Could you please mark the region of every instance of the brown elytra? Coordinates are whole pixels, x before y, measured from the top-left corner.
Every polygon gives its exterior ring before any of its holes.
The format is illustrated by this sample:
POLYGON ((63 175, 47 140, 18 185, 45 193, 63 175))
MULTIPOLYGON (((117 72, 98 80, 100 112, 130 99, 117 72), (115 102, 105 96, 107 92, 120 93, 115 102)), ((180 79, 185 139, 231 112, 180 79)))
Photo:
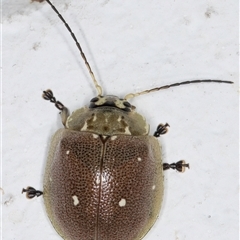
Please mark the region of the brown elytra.
POLYGON ((53 138, 46 168, 44 180, 44 201, 48 215, 55 229, 64 239, 79 240, 79 239, 90 240, 94 239, 101 240, 114 239, 137 240, 142 239, 149 230, 156 220, 159 213, 163 195, 163 174, 160 148, 157 139, 151 136, 140 136, 118 135, 105 137, 96 134, 85 132, 79 132, 65 129, 61 129, 56 132, 53 138))

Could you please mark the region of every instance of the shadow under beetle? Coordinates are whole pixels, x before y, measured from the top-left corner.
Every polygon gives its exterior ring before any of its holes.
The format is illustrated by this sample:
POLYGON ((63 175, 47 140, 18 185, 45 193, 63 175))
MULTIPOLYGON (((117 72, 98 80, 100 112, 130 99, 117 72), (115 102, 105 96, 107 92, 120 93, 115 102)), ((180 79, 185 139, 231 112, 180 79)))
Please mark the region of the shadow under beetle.
POLYGON ((95 85, 97 96, 92 99, 89 106, 78 109, 70 115, 68 110, 61 102, 56 100, 51 90, 43 91, 43 98, 55 104, 56 108, 61 111, 61 117, 64 128, 57 131, 53 136, 46 165, 43 187, 43 192, 30 187, 22 190, 28 198, 43 195, 47 213, 55 229, 63 239, 74 240, 104 240, 108 239, 123 240, 139 240, 143 238, 155 223, 159 213, 163 196, 163 170, 172 169, 182 172, 190 166, 183 160, 171 164, 162 163, 161 148, 157 138, 166 133, 169 126, 168 124, 159 124, 153 136, 149 136, 149 126, 144 117, 137 113, 128 100, 140 95, 185 84, 206 82, 225 83, 232 83, 231 81, 213 80, 194 80, 171 84, 137 93, 131 93, 122 98, 110 95, 103 96, 101 87, 97 82, 84 53, 73 32, 62 16, 49 0, 46 0, 65 25, 75 42, 95 85))

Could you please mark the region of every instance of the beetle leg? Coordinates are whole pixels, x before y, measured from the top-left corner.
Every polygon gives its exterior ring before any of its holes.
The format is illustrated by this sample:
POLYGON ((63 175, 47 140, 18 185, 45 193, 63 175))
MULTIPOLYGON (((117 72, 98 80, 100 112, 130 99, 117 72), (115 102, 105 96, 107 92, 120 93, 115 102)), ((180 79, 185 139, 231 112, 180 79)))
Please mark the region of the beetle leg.
POLYGON ((61 111, 60 114, 61 112, 61 117, 63 125, 66 126, 66 122, 69 115, 69 112, 67 108, 59 101, 57 101, 53 94, 53 92, 49 89, 45 91, 44 90, 42 96, 44 99, 49 101, 55 104, 55 107, 61 111))
POLYGON ((27 189, 22 188, 24 189, 22 189, 22 193, 26 192, 26 197, 30 199, 34 198, 35 196, 38 197, 42 195, 43 193, 44 192, 34 189, 36 188, 31 187, 27 187, 27 189))
POLYGON ((156 130, 154 134, 154 137, 160 137, 160 135, 166 134, 168 130, 168 126, 169 128, 170 126, 168 123, 164 124, 162 124, 162 123, 158 125, 156 130))
POLYGON ((183 160, 181 160, 176 163, 167 164, 169 163, 163 163, 163 170, 174 169, 175 169, 179 172, 184 172, 186 167, 189 168, 190 168, 188 163, 187 163, 183 160))

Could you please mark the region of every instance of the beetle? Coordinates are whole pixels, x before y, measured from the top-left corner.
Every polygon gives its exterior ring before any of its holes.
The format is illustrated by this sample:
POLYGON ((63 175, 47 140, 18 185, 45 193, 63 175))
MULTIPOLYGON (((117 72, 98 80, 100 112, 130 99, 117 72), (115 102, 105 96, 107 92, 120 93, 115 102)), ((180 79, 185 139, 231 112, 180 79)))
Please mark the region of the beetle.
POLYGON ((234 83, 229 81, 207 79, 203 80, 194 80, 171 84, 136 93, 130 93, 122 98, 110 95, 104 96, 102 88, 98 83, 83 51, 77 39, 69 26, 62 16, 50 1, 46 0, 67 28, 76 44, 97 90, 97 96, 91 99, 89 107, 84 107, 76 110, 70 115, 68 108, 54 97, 53 92, 49 89, 43 92, 43 98, 53 103, 58 110, 60 110, 63 129, 59 129, 53 136, 48 157, 44 176, 43 191, 31 187, 21 190, 29 198, 43 196, 47 213, 52 224, 60 236, 64 239, 74 240, 79 239, 93 239, 97 240, 104 239, 121 239, 138 240, 143 238, 151 228, 157 219, 161 206, 164 191, 163 170, 175 169, 179 172, 184 172, 185 168, 189 168, 189 164, 182 160, 175 163, 162 163, 161 148, 157 138, 167 133, 169 125, 168 123, 158 125, 153 136, 149 136, 149 126, 144 117, 135 111, 135 107, 130 103, 129 99, 145 94, 181 85, 196 83, 234 83))

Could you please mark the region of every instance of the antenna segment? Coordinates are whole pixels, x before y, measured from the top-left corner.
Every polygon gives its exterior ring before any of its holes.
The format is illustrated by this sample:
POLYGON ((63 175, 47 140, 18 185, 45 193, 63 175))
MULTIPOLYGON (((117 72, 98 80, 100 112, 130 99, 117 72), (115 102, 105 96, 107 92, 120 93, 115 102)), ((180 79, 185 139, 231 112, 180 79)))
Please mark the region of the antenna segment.
POLYGON ((215 80, 207 79, 205 80, 196 80, 186 81, 178 83, 170 84, 171 85, 166 85, 159 87, 151 89, 136 93, 131 93, 126 95, 124 98, 126 100, 136 97, 141 95, 146 94, 157 91, 165 89, 182 85, 190 84, 195 83, 205 83, 203 82, 212 83, 210 82, 219 83, 225 83, 230 84, 234 83, 231 81, 219 80, 215 80))
MULTIPOLYGON (((98 94, 98 96, 102 96, 102 88, 98 83, 84 53, 79 42, 78 41, 75 35, 72 31, 70 27, 65 20, 52 3, 48 0, 46 0, 47 2, 52 8, 53 9, 64 24, 67 29, 71 35, 77 46, 80 52, 80 54, 90 74, 93 81, 98 94)), ((195 83, 225 83, 230 84, 234 83, 231 81, 219 80, 215 80, 207 79, 205 80, 197 80, 185 81, 178 83, 176 83, 146 90, 141 92, 128 94, 123 98, 126 100, 145 94, 165 89, 182 85, 190 84, 195 83)))
POLYGON ((77 39, 75 35, 72 31, 71 29, 65 20, 52 3, 48 0, 46 0, 48 3, 56 13, 61 20, 64 24, 67 29, 70 33, 77 46, 78 50, 79 48, 80 54, 90 74, 95 86, 98 93, 98 96, 101 96, 102 94, 102 89, 100 85, 98 83, 91 68, 83 51, 82 50, 81 46, 77 39))

